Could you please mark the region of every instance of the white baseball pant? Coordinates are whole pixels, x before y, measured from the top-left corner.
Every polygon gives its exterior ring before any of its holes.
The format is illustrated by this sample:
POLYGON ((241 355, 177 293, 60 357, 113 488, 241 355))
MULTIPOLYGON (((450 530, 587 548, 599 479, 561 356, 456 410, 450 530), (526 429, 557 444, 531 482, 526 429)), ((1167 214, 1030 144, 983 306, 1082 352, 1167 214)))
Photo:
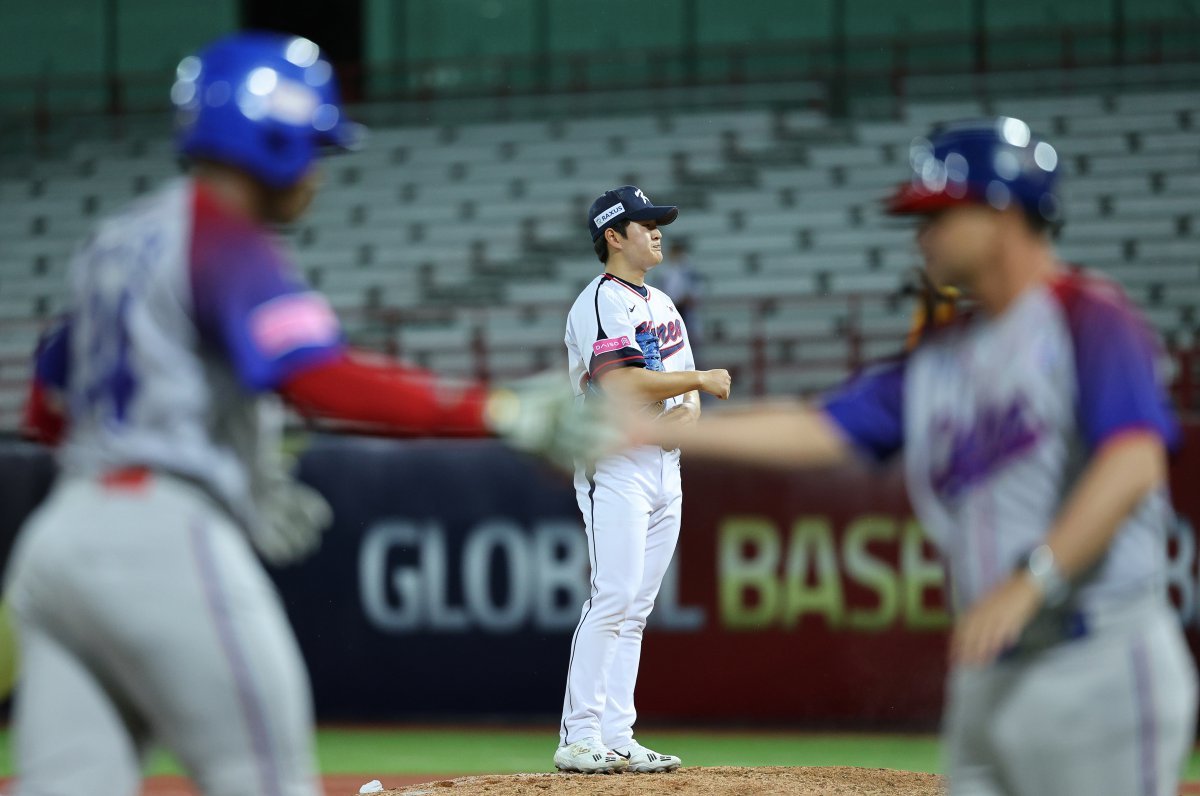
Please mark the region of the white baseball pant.
POLYGON ((584 519, 589 553, 591 596, 582 608, 580 621, 572 639, 560 737, 563 746, 587 737, 597 737, 609 749, 630 743, 636 716, 634 693, 641 653, 643 631, 676 546, 680 530, 682 497, 679 452, 644 447, 599 461, 594 472, 575 475, 577 498, 584 519))

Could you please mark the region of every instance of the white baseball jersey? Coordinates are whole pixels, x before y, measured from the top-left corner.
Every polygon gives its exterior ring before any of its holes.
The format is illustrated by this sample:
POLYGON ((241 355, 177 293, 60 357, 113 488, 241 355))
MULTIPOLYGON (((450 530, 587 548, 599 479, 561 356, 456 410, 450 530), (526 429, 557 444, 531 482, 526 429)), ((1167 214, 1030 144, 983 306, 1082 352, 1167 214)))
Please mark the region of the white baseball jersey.
MULTIPOLYGON (((600 459, 592 468, 578 467, 575 478, 576 492, 588 539, 591 595, 581 610, 581 619, 572 641, 559 739, 564 747, 593 736, 612 749, 631 743, 636 715, 634 695, 644 627, 673 554, 680 531, 682 498, 679 450, 666 451, 658 446, 642 446, 600 459)), ((631 367, 662 371, 694 370, 694 360, 683 321, 670 298, 655 287, 634 285, 605 273, 591 282, 577 298, 568 316, 565 335, 571 379, 580 401, 601 393, 600 380, 612 368, 631 367)), ((665 409, 680 403, 681 397, 664 400, 665 409)))
MULTIPOLYGON (((975 316, 936 333, 905 359, 870 372, 828 399, 824 409, 853 442, 879 458, 903 448, 908 493, 919 519, 948 562, 958 609, 967 607, 1012 574, 1026 554, 1041 543, 1094 451, 1127 430, 1149 429, 1171 446, 1178 433, 1156 368, 1158 351, 1152 333, 1113 283, 1074 272, 1027 293, 998 317, 975 316)), ((1093 599, 1145 591, 1164 582, 1166 525, 1170 507, 1164 490, 1148 496, 1122 526, 1103 560, 1083 578, 1076 604, 1084 606, 1093 599)))
POLYGON ((66 390, 69 430, 61 456, 66 473, 85 476, 133 464, 172 473, 201 485, 244 526, 256 522, 254 477, 260 452, 278 444, 278 433, 261 422, 262 397, 300 369, 338 354, 342 346, 339 324, 324 298, 308 289, 262 228, 232 214, 189 180, 179 180, 104 222, 75 255, 71 268, 71 293, 66 323, 39 354, 40 380, 66 390))
MULTIPOLYGON (((636 367, 659 371, 675 372, 695 369, 694 359, 682 318, 667 294, 649 285, 637 286, 606 272, 590 282, 573 304, 567 319, 565 342, 568 352, 570 377, 577 396, 584 397, 599 390, 597 379, 611 368, 636 367)), ((668 409, 682 401, 681 396, 665 400, 664 407, 668 409)))

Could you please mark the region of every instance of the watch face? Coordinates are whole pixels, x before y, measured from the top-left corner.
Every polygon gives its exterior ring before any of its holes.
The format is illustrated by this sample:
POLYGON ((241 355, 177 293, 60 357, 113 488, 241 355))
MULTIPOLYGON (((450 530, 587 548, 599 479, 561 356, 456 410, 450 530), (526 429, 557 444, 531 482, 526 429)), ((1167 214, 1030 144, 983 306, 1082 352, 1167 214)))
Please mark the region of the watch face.
POLYGON ((1029 554, 1026 565, 1027 571, 1042 592, 1044 604, 1050 607, 1056 607, 1062 603, 1068 595, 1069 585, 1058 570, 1056 564, 1052 550, 1046 545, 1040 545, 1029 554))
POLYGON ((1045 545, 1041 545, 1033 550, 1029 556, 1028 562, 1027 566, 1032 574, 1039 578, 1045 577, 1053 571, 1054 565, 1054 560, 1053 553, 1049 547, 1045 545))

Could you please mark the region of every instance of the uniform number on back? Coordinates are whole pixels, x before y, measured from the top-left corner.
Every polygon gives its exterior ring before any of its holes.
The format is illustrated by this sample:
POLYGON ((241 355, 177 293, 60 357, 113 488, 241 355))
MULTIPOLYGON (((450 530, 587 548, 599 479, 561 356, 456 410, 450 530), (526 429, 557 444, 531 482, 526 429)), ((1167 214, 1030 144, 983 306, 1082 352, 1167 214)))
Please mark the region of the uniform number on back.
POLYGON ((147 283, 147 270, 160 253, 160 238, 156 235, 147 235, 132 242, 107 247, 97 243, 86 255, 77 328, 80 334, 78 343, 86 354, 74 360, 80 371, 80 391, 75 395, 85 403, 85 411, 110 425, 124 425, 139 384, 131 357, 130 309, 147 283))

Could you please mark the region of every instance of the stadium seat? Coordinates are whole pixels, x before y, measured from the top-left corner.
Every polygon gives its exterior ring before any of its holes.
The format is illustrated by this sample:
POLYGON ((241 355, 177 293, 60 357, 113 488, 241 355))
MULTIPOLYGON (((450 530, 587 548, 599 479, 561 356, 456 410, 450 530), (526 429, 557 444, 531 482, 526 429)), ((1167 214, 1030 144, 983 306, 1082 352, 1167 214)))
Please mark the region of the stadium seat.
MULTIPOLYGON (((1200 97, 1195 91, 1112 91, 1121 80, 1183 79, 1197 71, 1166 64, 1110 69, 1047 70, 902 78, 907 98, 886 98, 890 117, 835 120, 805 102, 824 93, 808 84, 626 92, 629 103, 621 115, 597 114, 616 93, 497 98, 494 104, 518 121, 454 122, 467 100, 447 102, 408 127, 371 118, 406 118, 412 109, 364 106, 373 133, 368 148, 329 161, 326 184, 305 221, 282 237, 302 269, 342 314, 352 337, 399 346, 405 356, 448 372, 469 374, 481 365, 474 344, 477 328, 490 343, 486 366, 494 376, 517 376, 562 360, 563 314, 580 289, 601 270, 584 233, 585 210, 600 190, 630 181, 658 201, 678 203, 683 211, 664 239, 688 241, 707 290, 698 356, 708 366, 734 366, 747 379, 752 339, 767 334, 768 389, 795 393, 836 383, 854 351, 866 357, 894 353, 908 328, 912 302, 894 297, 919 260, 911 226, 885 219, 881 200, 906 174, 909 144, 937 121, 996 113, 1020 116, 1056 143, 1067 174, 1063 189, 1067 221, 1056 244, 1061 258, 1097 269, 1122 283, 1163 333, 1175 341, 1194 341, 1200 278, 1200 155, 1193 126, 1200 97), (372 312, 380 307, 400 310, 398 324, 372 312), (711 107, 726 101, 758 104, 739 110, 711 107), (863 335, 858 345, 845 334, 851 327, 863 335)), ((99 217, 178 172, 168 138, 139 121, 130 136, 80 135, 56 157, 37 160, 0 178, 0 324, 23 318, 27 332, 0 334, 0 383, 10 383, 32 345, 39 323, 60 299, 69 252, 99 217)), ((0 431, 14 402, 14 390, 0 389, 0 431)), ((910 8, 904 18, 929 25, 928 11, 910 8)))

